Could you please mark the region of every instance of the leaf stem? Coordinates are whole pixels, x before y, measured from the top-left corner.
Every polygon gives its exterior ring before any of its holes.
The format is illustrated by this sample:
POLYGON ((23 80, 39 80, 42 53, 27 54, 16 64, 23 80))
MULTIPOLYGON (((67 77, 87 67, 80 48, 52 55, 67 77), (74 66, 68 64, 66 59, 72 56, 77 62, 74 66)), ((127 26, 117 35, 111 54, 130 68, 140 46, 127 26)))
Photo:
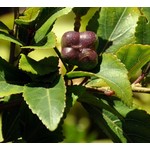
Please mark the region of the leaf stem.
MULTIPOLYGON (((13 64, 15 59, 15 50, 16 44, 11 42, 10 48, 10 52, 9 63, 13 64)), ((12 32, 10 32, 10 34, 16 37, 17 37, 17 31, 18 27, 16 23, 15 24, 15 20, 14 23, 12 32)), ((19 17, 19 7, 14 7, 14 20, 19 17)))

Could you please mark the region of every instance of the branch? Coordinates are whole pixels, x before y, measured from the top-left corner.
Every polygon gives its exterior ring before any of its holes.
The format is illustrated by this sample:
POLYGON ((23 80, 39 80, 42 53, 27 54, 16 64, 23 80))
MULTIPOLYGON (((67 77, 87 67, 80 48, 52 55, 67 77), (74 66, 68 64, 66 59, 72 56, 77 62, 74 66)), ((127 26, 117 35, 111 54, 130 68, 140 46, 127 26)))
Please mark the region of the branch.
MULTIPOLYGON (((10 62, 12 65, 14 62, 15 54, 15 50, 16 44, 11 42, 10 51, 9 63, 10 62)), ((16 37, 17 37, 17 29, 18 27, 16 23, 15 24, 15 20, 14 22, 13 29, 11 33, 10 34, 16 37)), ((14 20, 19 17, 19 9, 20 8, 16 7, 14 9, 14 20)))
POLYGON ((109 89, 111 88, 107 87, 101 87, 99 88, 95 87, 85 86, 87 89, 88 90, 92 92, 99 92, 104 94, 108 96, 111 96, 115 94, 115 92, 109 89))

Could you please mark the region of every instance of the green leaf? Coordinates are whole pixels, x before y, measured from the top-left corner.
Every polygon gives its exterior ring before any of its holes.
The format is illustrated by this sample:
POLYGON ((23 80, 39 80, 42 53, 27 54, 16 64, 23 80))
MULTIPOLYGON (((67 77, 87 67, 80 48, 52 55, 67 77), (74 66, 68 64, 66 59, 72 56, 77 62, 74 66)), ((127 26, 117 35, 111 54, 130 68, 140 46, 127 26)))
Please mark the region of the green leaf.
POLYGON ((113 123, 111 122, 116 121, 111 119, 110 118, 109 123, 104 119, 106 119, 106 115, 102 114, 102 110, 92 106, 93 105, 85 104, 84 103, 82 104, 89 114, 93 120, 98 126, 99 127, 103 130, 108 137, 114 142, 118 143, 126 141, 125 140, 124 137, 121 136, 123 135, 118 132, 118 128, 120 131, 121 129, 122 128, 115 123, 113 123), (113 124, 113 126, 111 125, 113 124))
POLYGON ((63 77, 61 76, 60 76, 56 84, 51 87, 41 87, 41 84, 39 88, 38 85, 34 84, 27 84, 29 85, 25 86, 23 96, 30 109, 31 109, 33 113, 37 115, 42 122, 50 131, 54 131, 57 127, 63 114, 65 106, 65 97, 66 89, 63 77))
MULTIPOLYGON (((97 81, 97 85, 99 84, 97 79, 99 78, 104 80, 104 82, 106 82, 109 87, 110 85, 111 90, 114 90, 116 94, 123 102, 129 106, 133 105, 132 104, 132 92, 130 83, 128 77, 128 73, 125 67, 116 56, 109 53, 107 54, 103 54, 102 57, 102 62, 100 67, 100 71, 97 73, 96 74, 88 72, 80 71, 76 71, 68 72, 66 75, 66 77, 70 79, 84 77, 95 77, 97 81)), ((98 81, 101 82, 101 80, 98 81)))
POLYGON ((4 32, 0 31, 0 39, 4 40, 17 44, 21 46, 23 45, 21 41, 20 41, 14 37, 4 32))
POLYGON ((0 30, 4 30, 9 31, 11 30, 1 21, 0 22, 0 30))
POLYGON ((73 71, 66 73, 66 75, 65 76, 69 79, 79 78, 84 77, 91 77, 96 75, 94 74, 89 72, 83 71, 73 71))
POLYGON ((130 78, 136 74, 138 70, 142 68, 146 63, 150 61, 150 46, 148 45, 132 44, 131 45, 127 45, 119 49, 116 53, 117 56, 126 67, 128 71, 128 75, 130 78))
POLYGON ((115 142, 119 142, 138 143, 149 143, 150 141, 150 132, 149 128, 150 124, 150 115, 146 113, 146 112, 142 110, 138 110, 138 109, 134 107, 130 108, 128 107, 117 98, 115 97, 109 97, 99 94, 92 95, 88 93, 84 93, 79 97, 78 101, 83 103, 83 105, 89 113, 91 117, 96 122, 100 128, 102 128, 105 133, 115 142))
POLYGON ((138 20, 135 34, 136 38, 136 43, 143 44, 150 44, 150 37, 149 39, 150 35, 150 29, 149 31, 150 26, 150 8, 144 7, 145 8, 141 8, 142 15, 138 18, 140 19, 138 20))
POLYGON ((8 96, 12 94, 22 93, 23 89, 23 84, 27 82, 28 82, 28 78, 27 77, 24 73, 10 65, 10 64, 1 58, 0 59, 0 90, 1 88, 0 92, 0 96, 8 96))
POLYGON ((100 15, 99 20, 98 18, 99 27, 97 31, 97 35, 102 39, 107 41, 104 46, 103 48, 103 52, 107 47, 107 52, 114 52, 121 47, 127 44, 129 44, 135 42, 135 38, 134 35, 135 29, 139 15, 140 14, 138 8, 132 8, 130 7, 126 8, 120 7, 122 8, 116 7, 118 8, 103 7, 105 8, 101 8, 100 15))
POLYGON ((56 35, 52 32, 49 33, 39 42, 34 45, 26 46, 20 47, 23 48, 38 49, 43 49, 50 48, 48 49, 53 48, 56 46, 56 35))
POLYGON ((39 42, 48 34, 51 27, 57 18, 59 18, 59 17, 64 15, 68 13, 73 9, 68 7, 66 8, 64 8, 58 11, 48 18, 46 22, 37 30, 35 34, 34 39, 37 44, 39 42))
POLYGON ((23 91, 23 86, 15 85, 13 84, 9 84, 5 81, 0 81, 0 90, 1 88, 0 92, 0 96, 8 96, 12 94, 22 93, 23 91))
POLYGON ((19 19, 16 19, 15 22, 20 25, 29 25, 35 21, 39 15, 41 10, 41 8, 35 7, 31 7, 33 8, 28 8, 24 11, 22 16, 19 16, 19 19))
POLYGON ((62 121, 59 125, 55 131, 51 131, 47 129, 45 125, 39 119, 37 115, 33 114, 31 110, 29 109, 27 104, 23 100, 21 108, 19 114, 20 112, 20 119, 19 117, 20 123, 19 121, 21 128, 22 138, 28 143, 53 143, 60 142, 62 141, 64 137, 63 138, 62 127, 62 121))
POLYGON ((109 54, 103 54, 102 57, 102 63, 100 67, 100 71, 95 75, 100 78, 101 78, 109 85, 111 89, 115 91, 116 95, 126 104, 129 106, 133 105, 132 104, 132 92, 129 80, 127 75, 128 73, 126 69, 122 63, 121 63, 117 57, 113 55, 108 53, 109 54))
POLYGON ((21 54, 21 57, 19 63, 19 68, 27 72, 29 72, 33 74, 39 75, 43 75, 48 74, 52 72, 55 72, 58 68, 58 57, 51 56, 47 58, 45 58, 39 61, 37 61, 23 54, 21 54))

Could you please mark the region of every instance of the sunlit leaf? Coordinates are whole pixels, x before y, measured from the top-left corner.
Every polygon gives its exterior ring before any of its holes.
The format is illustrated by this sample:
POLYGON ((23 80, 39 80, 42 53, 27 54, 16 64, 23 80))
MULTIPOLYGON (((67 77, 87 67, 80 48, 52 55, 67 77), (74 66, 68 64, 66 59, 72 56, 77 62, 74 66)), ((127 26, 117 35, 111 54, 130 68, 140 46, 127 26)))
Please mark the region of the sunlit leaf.
POLYGON ((89 72, 83 71, 70 71, 72 72, 68 72, 66 75, 67 78, 70 79, 78 78, 85 77, 89 77, 96 76, 94 74, 89 72))
POLYGON ((100 12, 100 16, 98 20, 99 26, 97 31, 97 35, 102 39, 106 41, 107 41, 104 46, 103 49, 104 51, 107 47, 107 51, 110 52, 114 52, 119 48, 127 44, 129 44, 135 42, 135 38, 134 35, 135 29, 139 15, 140 14, 138 8, 132 8, 128 7, 128 8, 121 7, 120 9, 119 7, 113 8, 107 7, 103 7, 100 12))
POLYGON ((36 43, 40 42, 48 33, 50 28, 51 28, 51 26, 55 21, 55 20, 61 16, 62 16, 68 13, 73 9, 68 7, 66 8, 64 8, 59 11, 58 11, 48 18, 48 20, 37 30, 35 34, 34 39, 36 43))
POLYGON ((58 68, 58 57, 53 57, 53 56, 46 58, 43 59, 39 61, 37 61, 29 57, 22 54, 19 62, 19 68, 27 72, 29 72, 33 74, 45 75, 46 74, 56 71, 58 68))
POLYGON ((41 8, 35 7, 30 7, 32 8, 27 8, 23 13, 23 15, 20 15, 18 20, 17 18, 15 21, 15 22, 20 25, 29 25, 34 22, 37 18, 41 10, 41 8))
POLYGON ((141 69, 149 60, 150 62, 150 46, 148 45, 132 44, 130 45, 128 45, 121 48, 116 52, 117 57, 121 60, 121 62, 125 64, 125 65, 128 70, 128 74, 130 78, 131 77, 135 75, 139 69, 141 69))
POLYGON ((0 39, 4 40, 17 44, 21 46, 23 45, 23 43, 14 37, 4 32, 0 31, 0 39))
POLYGON ((57 127, 63 114, 65 106, 65 95, 66 91, 65 84, 63 79, 64 78, 60 76, 56 84, 51 87, 38 87, 38 85, 34 84, 29 84, 24 88, 24 92, 23 95, 26 102, 29 106, 29 107, 32 111, 32 112, 36 114, 42 122, 50 131, 54 131, 57 127))
POLYGON ((118 59, 118 58, 111 54, 103 54, 102 59, 101 69, 100 70, 96 75, 97 76, 100 78, 101 78, 109 85, 111 89, 115 91, 116 95, 126 104, 130 106, 131 104, 132 106, 132 92, 129 80, 128 79, 127 73, 128 73, 125 67, 118 59))

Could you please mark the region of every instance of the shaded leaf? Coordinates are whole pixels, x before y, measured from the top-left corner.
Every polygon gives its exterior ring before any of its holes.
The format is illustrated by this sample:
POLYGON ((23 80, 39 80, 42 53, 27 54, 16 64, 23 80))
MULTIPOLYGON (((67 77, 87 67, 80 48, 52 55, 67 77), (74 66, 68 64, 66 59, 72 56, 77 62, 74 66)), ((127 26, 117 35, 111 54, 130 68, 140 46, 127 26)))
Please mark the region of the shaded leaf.
POLYGON ((25 54, 21 54, 21 57, 19 63, 19 68, 27 72, 29 72, 33 74, 39 75, 43 75, 48 74, 52 72, 55 72, 58 68, 58 57, 50 56, 52 57, 45 58, 39 61, 37 61, 29 57, 24 55, 25 54))
POLYGON ((35 21, 39 15, 41 10, 41 8, 35 7, 30 7, 32 8, 27 8, 23 13, 23 15, 19 16, 19 19, 16 19, 15 22, 20 25, 29 25, 35 21))
POLYGON ((59 18, 59 17, 64 15, 68 13, 73 9, 68 7, 66 8, 64 8, 59 11, 57 11, 47 19, 48 20, 44 23, 43 24, 36 32, 34 38, 35 42, 37 43, 41 41, 49 32, 49 30, 57 18, 59 18))
POLYGON ((8 41, 14 43, 18 45, 23 46, 23 43, 14 37, 4 32, 0 31, 0 39, 8 41))
POLYGON ((150 115, 146 113, 146 112, 142 110, 138 110, 137 108, 133 107, 128 107, 119 99, 115 97, 110 97, 100 94, 94 94, 84 93, 79 97, 78 101, 83 103, 83 105, 89 113, 90 115, 100 128, 102 128, 107 135, 115 142, 119 142, 138 143, 149 143, 150 141, 150 132, 149 128, 150 124, 150 115))
MULTIPOLYGON (((17 104, 16 106, 12 107, 12 108, 7 110, 7 109, 3 111, 2 116, 2 129, 1 133, 2 131, 4 141, 2 142, 11 142, 16 140, 21 137, 21 133, 20 120, 20 106, 19 108, 17 104)), ((20 96, 16 95, 12 95, 9 100, 9 102, 13 103, 14 101, 14 104, 16 100, 21 101, 20 96)))
POLYGON ((0 92, 0 96, 7 96, 12 94, 21 93, 23 90, 23 85, 30 80, 29 79, 23 72, 22 72, 16 68, 12 66, 7 62, 1 58, 0 59, 0 90, 1 88, 0 92))
POLYGON ((23 100, 22 105, 20 111, 20 118, 21 134, 23 139, 28 143, 51 143, 60 142, 62 141, 64 137, 63 138, 62 127, 62 123, 60 123, 55 131, 49 131, 43 123, 39 119, 37 115, 33 114, 31 110, 29 109, 27 104, 23 100))
POLYGON ((0 30, 4 30, 9 31, 11 30, 1 21, 0 22, 0 30))
POLYGON ((29 84, 26 86, 25 86, 23 95, 26 102, 29 106, 33 113, 37 115, 42 122, 50 131, 54 131, 57 127, 63 114, 65 106, 65 97, 66 89, 64 81, 62 76, 61 75, 58 79, 57 83, 51 87, 41 87, 41 84, 39 88, 38 85, 34 84, 29 84))
POLYGON ((56 46, 56 35, 52 32, 49 33, 40 41, 34 45, 26 46, 20 47, 23 48, 38 49, 43 49, 50 48, 48 49, 53 48, 56 46))
POLYGON ((150 29, 149 31, 150 25, 150 8, 144 7, 142 8, 141 9, 142 15, 140 16, 138 20, 135 34, 136 38, 136 43, 141 44, 150 44, 150 37, 149 39, 150 35, 150 29))
POLYGON ((150 62, 150 46, 148 45, 133 44, 131 45, 127 45, 119 49, 116 53, 117 56, 126 67, 128 71, 128 75, 130 78, 136 74, 138 70, 142 68, 149 60, 150 62))
MULTIPOLYGON (((93 105, 84 104, 84 103, 82 104, 89 114, 93 120, 105 133, 112 141, 118 143, 122 142, 122 141, 116 134, 109 126, 110 124, 108 125, 102 114, 102 110, 98 109, 97 108, 92 106, 93 105)), ((114 127, 116 127, 115 125, 114 127)))
POLYGON ((134 34, 137 21, 140 13, 139 12, 138 8, 126 8, 120 7, 122 8, 116 7, 118 8, 103 7, 102 9, 101 7, 100 16, 98 20, 99 26, 99 27, 97 31, 97 35, 104 40, 108 40, 103 48, 103 51, 107 48, 109 43, 112 42, 112 44, 107 50, 107 52, 114 52, 121 47, 127 44, 129 44, 135 42, 135 39, 134 34))

